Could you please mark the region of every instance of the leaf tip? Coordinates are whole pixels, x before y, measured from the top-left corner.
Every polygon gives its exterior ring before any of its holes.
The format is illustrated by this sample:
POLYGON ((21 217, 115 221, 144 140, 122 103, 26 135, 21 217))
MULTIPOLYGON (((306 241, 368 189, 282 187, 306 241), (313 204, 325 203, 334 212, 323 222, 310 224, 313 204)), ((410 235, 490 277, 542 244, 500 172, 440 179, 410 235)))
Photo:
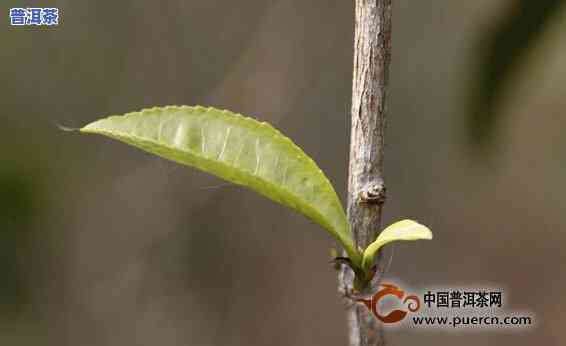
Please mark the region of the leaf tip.
POLYGON ((102 119, 90 123, 77 130, 82 133, 95 133, 99 131, 100 129, 101 121, 105 120, 103 119, 102 119))
POLYGON ((94 126, 95 122, 91 123, 90 123, 80 128, 79 127, 79 132, 84 133, 92 133, 94 129, 94 126))
POLYGON ((417 239, 432 239, 433 235, 431 230, 426 226, 416 221, 409 219, 405 219, 394 223, 387 227, 383 232, 395 232, 397 237, 420 237, 417 239))

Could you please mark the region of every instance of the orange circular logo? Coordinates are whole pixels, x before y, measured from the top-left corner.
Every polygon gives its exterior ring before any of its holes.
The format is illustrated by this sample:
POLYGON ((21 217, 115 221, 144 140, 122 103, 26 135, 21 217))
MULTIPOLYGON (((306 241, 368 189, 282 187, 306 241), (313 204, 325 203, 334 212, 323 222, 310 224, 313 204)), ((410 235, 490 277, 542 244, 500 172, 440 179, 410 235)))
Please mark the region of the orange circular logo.
POLYGON ((420 308, 420 301, 417 295, 410 295, 406 296, 404 291, 395 285, 391 284, 382 284, 380 290, 369 299, 357 299, 356 301, 364 304, 373 314, 377 318, 384 323, 396 323, 404 319, 408 312, 417 312, 420 308), (386 315, 382 315, 379 311, 378 306, 380 300, 388 296, 395 296, 399 302, 403 304, 407 304, 406 307, 409 311, 403 310, 393 310, 386 315))

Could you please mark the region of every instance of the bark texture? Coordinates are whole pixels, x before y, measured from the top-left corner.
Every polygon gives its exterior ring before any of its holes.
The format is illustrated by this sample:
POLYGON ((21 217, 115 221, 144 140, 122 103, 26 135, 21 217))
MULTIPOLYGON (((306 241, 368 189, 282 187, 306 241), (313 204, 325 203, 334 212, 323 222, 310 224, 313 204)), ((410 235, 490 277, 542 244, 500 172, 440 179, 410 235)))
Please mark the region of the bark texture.
MULTIPOLYGON (((385 197, 385 188, 383 176, 384 132, 387 109, 386 102, 391 45, 391 0, 355 0, 355 30, 351 122, 351 133, 347 212, 356 243, 363 249, 375 239, 381 227, 381 212, 385 197)), ((385 345, 382 329, 365 307, 358 304, 351 304, 348 308, 347 315, 349 331, 350 346, 385 345)), ((349 269, 343 266, 340 278, 342 293, 351 286, 353 275, 349 269)))

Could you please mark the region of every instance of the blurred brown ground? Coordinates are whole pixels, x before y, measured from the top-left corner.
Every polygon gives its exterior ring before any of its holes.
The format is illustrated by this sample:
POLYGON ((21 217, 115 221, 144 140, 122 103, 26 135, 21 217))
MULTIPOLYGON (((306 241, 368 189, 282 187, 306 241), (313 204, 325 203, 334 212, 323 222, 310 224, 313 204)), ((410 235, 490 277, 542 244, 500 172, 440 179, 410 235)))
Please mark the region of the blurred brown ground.
MULTIPOLYGON (((61 8, 61 24, 53 30, 11 28, 7 22, 7 8, 26 5, 13 0, 1 3, 0 58, 0 202, 5 214, 0 244, 0 345, 346 345, 343 307, 337 298, 335 273, 327 262, 331 238, 308 220, 252 193, 105 139, 61 131, 56 125, 78 127, 101 116, 167 104, 203 104, 226 108, 272 122, 313 156, 344 197, 347 169, 353 26, 351 1, 160 1, 54 1, 35 5, 61 8)), ((535 312, 537 327, 524 332, 447 333, 442 331, 397 330, 386 332, 390 345, 564 345, 566 279, 563 268, 566 216, 564 212, 566 139, 564 133, 566 39, 559 26, 544 41, 509 91, 501 111, 507 113, 493 159, 480 161, 468 154, 463 126, 478 37, 506 10, 509 1, 395 1, 386 168, 389 196, 385 220, 410 217, 432 226, 435 241, 397 246, 388 275, 416 287, 489 284, 505 287, 512 307, 535 312)))

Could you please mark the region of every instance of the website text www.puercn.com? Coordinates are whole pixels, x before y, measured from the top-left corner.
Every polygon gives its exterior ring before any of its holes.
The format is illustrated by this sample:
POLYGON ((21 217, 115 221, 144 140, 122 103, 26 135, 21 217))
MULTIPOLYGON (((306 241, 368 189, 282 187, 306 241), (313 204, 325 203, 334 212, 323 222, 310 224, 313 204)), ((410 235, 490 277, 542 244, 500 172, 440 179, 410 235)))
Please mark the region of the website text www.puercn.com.
POLYGON ((455 328, 466 326, 503 327, 522 327, 531 325, 533 322, 531 316, 413 316, 412 319, 413 324, 417 326, 428 326, 432 327, 437 326, 441 327, 446 326, 451 326, 455 328))

